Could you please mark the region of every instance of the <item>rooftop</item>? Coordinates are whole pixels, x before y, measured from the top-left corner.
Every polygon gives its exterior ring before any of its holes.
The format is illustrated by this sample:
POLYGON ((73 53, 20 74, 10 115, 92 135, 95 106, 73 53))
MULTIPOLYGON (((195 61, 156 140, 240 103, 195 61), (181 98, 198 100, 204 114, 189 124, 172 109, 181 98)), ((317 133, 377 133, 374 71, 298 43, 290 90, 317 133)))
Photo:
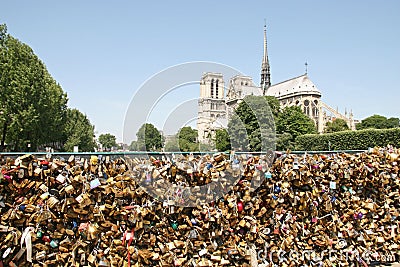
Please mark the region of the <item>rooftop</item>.
POLYGON ((321 93, 311 80, 310 80, 306 74, 299 76, 279 83, 275 84, 268 88, 267 95, 274 96, 278 98, 285 98, 290 96, 303 95, 317 95, 321 96, 321 93))

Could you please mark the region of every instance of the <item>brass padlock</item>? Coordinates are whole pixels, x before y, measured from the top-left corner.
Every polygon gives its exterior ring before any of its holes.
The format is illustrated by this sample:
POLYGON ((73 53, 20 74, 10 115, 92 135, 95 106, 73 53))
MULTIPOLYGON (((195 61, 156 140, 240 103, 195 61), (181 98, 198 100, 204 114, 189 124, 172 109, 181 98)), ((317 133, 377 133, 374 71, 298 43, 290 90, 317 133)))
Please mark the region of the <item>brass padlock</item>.
POLYGON ((67 194, 72 194, 74 191, 74 187, 71 185, 69 185, 64 188, 64 189, 67 194))
POLYGON ((96 253, 94 252, 89 255, 87 260, 92 264, 94 264, 94 263, 96 259, 96 253))
POLYGON ((35 257, 37 261, 42 261, 46 256, 46 251, 40 251, 39 253, 38 251, 35 257))

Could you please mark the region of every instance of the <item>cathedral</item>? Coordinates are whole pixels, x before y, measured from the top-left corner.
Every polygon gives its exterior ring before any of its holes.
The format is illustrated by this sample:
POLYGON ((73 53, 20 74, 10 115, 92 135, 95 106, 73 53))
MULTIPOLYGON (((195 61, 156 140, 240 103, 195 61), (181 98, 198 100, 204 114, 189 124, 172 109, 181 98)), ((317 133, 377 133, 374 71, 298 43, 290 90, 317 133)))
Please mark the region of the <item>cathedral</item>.
POLYGON ((198 116, 197 125, 199 142, 204 143, 208 143, 214 138, 216 129, 226 128, 229 119, 237 106, 245 96, 249 95, 262 96, 264 95, 276 97, 279 101, 282 108, 295 105, 301 107, 304 113, 314 121, 319 133, 322 133, 327 122, 339 118, 346 121, 350 129, 355 130, 355 125, 352 113, 343 115, 323 102, 321 92, 306 74, 308 73, 275 84, 271 84, 271 74, 267 48, 267 41, 266 26, 264 26, 264 33, 263 54, 261 68, 260 86, 256 85, 251 77, 247 76, 239 75, 230 78, 227 88, 225 85, 223 74, 207 72, 203 74, 200 81, 200 97, 198 101, 198 116), (227 91, 225 95, 225 88, 227 91))

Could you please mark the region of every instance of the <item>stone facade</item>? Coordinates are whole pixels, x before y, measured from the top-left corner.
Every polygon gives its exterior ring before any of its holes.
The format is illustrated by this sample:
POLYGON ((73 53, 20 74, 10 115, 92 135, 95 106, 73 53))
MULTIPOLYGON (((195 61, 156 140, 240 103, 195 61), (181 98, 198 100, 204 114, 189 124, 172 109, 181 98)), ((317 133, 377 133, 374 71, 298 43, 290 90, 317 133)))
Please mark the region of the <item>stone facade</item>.
POLYGON ((280 102, 282 108, 289 106, 300 106, 304 113, 311 118, 314 122, 319 132, 322 132, 325 124, 323 117, 323 112, 321 112, 321 93, 307 75, 305 74, 274 85, 269 88, 265 94, 276 97, 280 102))
POLYGON ((199 135, 199 141, 203 143, 208 143, 215 135, 215 130, 226 127, 226 122, 227 116, 226 112, 225 91, 225 85, 223 75, 219 73, 205 73, 202 77, 200 83, 200 97, 198 103, 198 112, 197 127, 199 135))

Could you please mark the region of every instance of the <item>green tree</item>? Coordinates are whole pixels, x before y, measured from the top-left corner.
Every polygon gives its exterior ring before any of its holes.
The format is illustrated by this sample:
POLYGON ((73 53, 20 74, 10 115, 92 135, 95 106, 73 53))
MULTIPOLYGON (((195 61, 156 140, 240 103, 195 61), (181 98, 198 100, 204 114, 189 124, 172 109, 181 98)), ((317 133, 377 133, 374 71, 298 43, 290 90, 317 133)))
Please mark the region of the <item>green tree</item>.
POLYGON ((165 144, 164 150, 168 152, 173 152, 180 151, 178 139, 176 135, 168 139, 165 144))
MULTIPOLYGON (((315 125, 311 118, 310 118, 303 113, 300 107, 296 106, 289 106, 284 108, 282 112, 279 116, 276 122, 276 129, 278 134, 290 134, 291 138, 292 139, 288 140, 288 135, 283 136, 284 139, 280 141, 283 145, 285 143, 290 147, 294 147, 294 142, 296 137, 301 135, 308 134, 317 133, 315 125)), ((281 147, 281 149, 287 149, 287 148, 281 147)))
POLYGON ((331 122, 327 122, 326 125, 324 132, 327 133, 339 132, 340 131, 350 130, 350 129, 347 124, 345 120, 338 118, 331 122))
POLYGON ((199 143, 198 146, 199 147, 198 150, 202 152, 206 152, 215 151, 216 148, 215 147, 213 143, 199 143))
POLYGON ((231 149, 230 138, 227 130, 225 129, 220 129, 216 130, 215 142, 215 146, 218 151, 226 151, 231 149))
POLYGON ((231 143, 231 149, 241 151, 248 151, 249 149, 249 139, 248 134, 245 123, 242 121, 240 116, 236 113, 234 113, 228 123, 228 133, 230 137, 231 143))
POLYGON ((163 140, 162 136, 159 131, 153 124, 149 123, 144 123, 138 131, 136 135, 137 137, 137 145, 136 149, 140 151, 156 151, 162 148, 163 146, 163 140))
POLYGON ((391 117, 393 118, 388 118, 387 123, 388 127, 386 128, 396 128, 400 127, 400 119, 398 118, 397 118, 391 117))
POLYGON ((230 137, 232 149, 246 151, 248 150, 253 151, 258 151, 266 149, 274 149, 275 139, 275 126, 274 122, 275 118, 279 113, 279 103, 277 99, 273 97, 257 96, 246 96, 236 109, 231 119, 228 124, 228 132, 230 137))
POLYGON ((27 150, 27 144, 31 145, 31 149, 35 150, 42 146, 61 144, 63 143, 64 133, 58 129, 64 125, 66 117, 67 103, 68 100, 60 85, 51 77, 44 65, 29 46, 22 43, 8 34, 6 25, 0 25, 0 131, 1 139, 0 148, 4 149, 6 142, 9 150, 27 150))
POLYGON ((136 151, 138 150, 137 146, 138 147, 137 141, 135 139, 134 142, 133 140, 129 146, 128 145, 128 150, 131 151, 136 151))
POLYGON ((114 147, 117 147, 116 138, 115 136, 109 133, 105 133, 107 134, 101 134, 98 139, 99 143, 102 145, 103 149, 110 149, 114 147))
POLYGON ((285 151, 289 149, 289 150, 293 150, 295 147, 295 145, 293 141, 294 140, 292 135, 289 133, 284 133, 280 134, 277 134, 277 140, 276 149, 282 151, 284 150, 285 151))
POLYGON ((94 126, 90 122, 86 115, 85 115, 76 109, 67 109, 67 118, 66 123, 64 128, 64 132, 66 139, 64 146, 65 151, 73 151, 74 146, 78 146, 80 151, 94 151, 94 148, 97 147, 94 137, 95 137, 94 132, 94 126))
POLYGON ((181 128, 178 134, 178 139, 180 151, 185 152, 195 151, 199 151, 199 144, 197 140, 198 134, 197 130, 193 129, 189 126, 184 126, 186 127, 181 128))
POLYGON ((269 108, 275 120, 276 119, 278 118, 281 111, 280 103, 278 99, 276 97, 272 96, 264 96, 269 106, 269 108))
POLYGON ((391 118, 387 119, 386 117, 379 115, 375 114, 362 120, 361 123, 356 124, 356 129, 359 130, 367 129, 371 128, 378 129, 386 129, 399 127, 399 118, 391 118))

